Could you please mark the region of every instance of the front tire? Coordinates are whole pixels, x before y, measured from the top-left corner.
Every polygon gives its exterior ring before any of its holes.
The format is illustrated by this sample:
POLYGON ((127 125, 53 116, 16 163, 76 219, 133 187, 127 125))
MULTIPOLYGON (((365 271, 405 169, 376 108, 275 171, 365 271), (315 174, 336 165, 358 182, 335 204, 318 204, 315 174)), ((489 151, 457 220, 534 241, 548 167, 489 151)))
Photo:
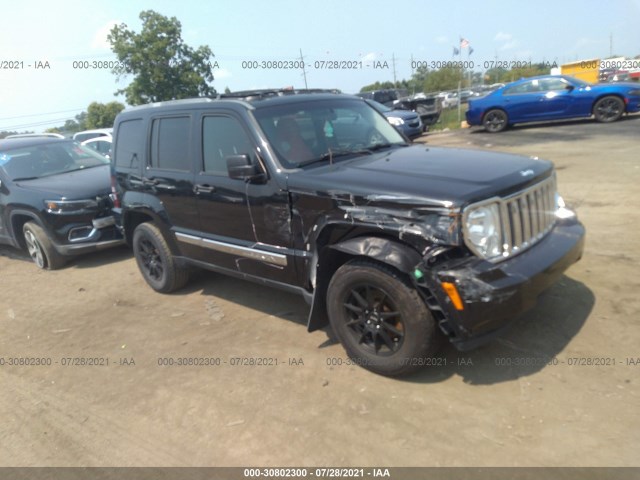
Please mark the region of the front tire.
POLYGON ((151 223, 142 223, 135 228, 133 236, 133 251, 138 266, 146 282, 156 291, 162 293, 168 293, 178 290, 188 282, 189 276, 188 270, 184 267, 177 265, 169 247, 159 228, 151 223))
POLYGON ((43 269, 54 270, 63 267, 66 263, 64 257, 57 252, 46 232, 41 226, 34 222, 26 222, 23 227, 23 234, 28 253, 38 268, 43 269))
POLYGON ((497 133, 502 131, 506 129, 508 125, 508 116, 506 112, 502 110, 498 109, 492 109, 487 112, 484 116, 483 120, 483 124, 487 132, 492 133, 497 133))
POLYGON ((607 123, 617 121, 622 115, 625 109, 623 101, 619 97, 613 96, 607 96, 600 99, 594 104, 593 111, 595 118, 598 122, 607 123))
POLYGON ((396 271, 388 266, 369 261, 355 260, 344 265, 335 272, 328 287, 327 306, 330 322, 334 332, 353 362, 376 373, 388 376, 407 375, 425 365, 424 359, 436 353, 442 342, 442 336, 433 317, 415 289, 396 271))

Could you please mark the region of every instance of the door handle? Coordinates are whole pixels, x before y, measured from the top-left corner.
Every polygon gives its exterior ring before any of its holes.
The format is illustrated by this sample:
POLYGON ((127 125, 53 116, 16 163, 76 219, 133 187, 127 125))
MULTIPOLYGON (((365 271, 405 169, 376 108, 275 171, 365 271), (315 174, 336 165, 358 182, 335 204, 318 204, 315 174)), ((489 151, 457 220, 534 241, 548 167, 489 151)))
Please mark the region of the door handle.
POLYGON ((194 186, 194 193, 199 194, 211 193, 215 192, 215 187, 207 184, 198 184, 194 186))

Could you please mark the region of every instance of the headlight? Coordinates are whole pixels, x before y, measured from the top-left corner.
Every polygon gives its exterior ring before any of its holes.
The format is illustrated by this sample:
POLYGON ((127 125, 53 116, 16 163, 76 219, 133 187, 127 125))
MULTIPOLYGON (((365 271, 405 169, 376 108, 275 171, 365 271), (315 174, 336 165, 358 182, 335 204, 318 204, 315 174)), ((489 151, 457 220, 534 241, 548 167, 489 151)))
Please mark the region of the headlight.
POLYGON ((57 214, 73 214, 88 210, 96 209, 98 205, 96 200, 86 199, 88 200, 45 200, 44 202, 46 210, 50 213, 57 214))
POLYGON ((401 118, 397 117, 388 117, 388 122, 395 126, 400 126, 404 124, 404 122, 401 118))
POLYGON ((566 204, 564 200, 560 195, 556 193, 556 209, 555 214, 558 219, 563 220, 575 217, 576 213, 571 209, 567 208, 566 204))
POLYGON ((502 255, 502 240, 500 211, 498 203, 492 203, 476 207, 471 209, 466 212, 464 217, 465 225, 465 240, 472 251, 481 257, 487 259, 502 255))

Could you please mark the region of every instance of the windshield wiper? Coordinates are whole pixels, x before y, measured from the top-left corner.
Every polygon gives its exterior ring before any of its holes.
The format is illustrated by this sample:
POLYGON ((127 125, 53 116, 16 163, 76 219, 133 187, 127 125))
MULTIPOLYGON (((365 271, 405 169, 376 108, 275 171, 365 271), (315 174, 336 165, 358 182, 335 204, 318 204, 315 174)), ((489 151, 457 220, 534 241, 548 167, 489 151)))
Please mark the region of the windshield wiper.
POLYGON ((96 165, 80 166, 80 167, 68 170, 60 171, 62 172, 58 172, 55 174, 68 173, 73 172, 81 170, 85 170, 91 168, 102 166, 108 164, 98 164, 96 165))
POLYGON ((16 178, 12 179, 13 182, 24 181, 32 180, 37 179, 42 177, 39 176, 34 176, 30 177, 24 177, 16 178))
POLYGON ((409 145, 405 143, 379 143, 381 144, 376 144, 368 148, 368 150, 372 151, 376 151, 392 147, 408 147, 409 145))
POLYGON ((372 151, 369 149, 360 149, 356 150, 330 150, 319 157, 305 162, 298 163, 296 167, 301 167, 325 161, 329 159, 332 163, 335 158, 347 156, 352 155, 371 155, 372 151))

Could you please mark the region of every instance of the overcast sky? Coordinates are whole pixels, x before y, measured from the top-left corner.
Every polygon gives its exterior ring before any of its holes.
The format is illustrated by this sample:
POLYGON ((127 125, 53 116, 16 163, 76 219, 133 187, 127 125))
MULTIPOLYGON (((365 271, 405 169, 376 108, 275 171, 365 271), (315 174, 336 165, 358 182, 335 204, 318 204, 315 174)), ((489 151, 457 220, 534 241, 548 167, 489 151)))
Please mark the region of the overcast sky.
POLYGON ((0 35, 0 67, 7 67, 10 62, 23 62, 23 69, 0 69, 0 130, 31 130, 39 132, 50 126, 60 125, 85 109, 92 102, 125 101, 114 92, 123 86, 108 69, 87 70, 75 68, 73 62, 115 60, 105 37, 114 23, 124 23, 137 32, 142 28, 138 13, 146 9, 152 9, 166 16, 176 16, 181 23, 183 39, 191 46, 209 45, 215 54, 214 86, 218 91, 291 86, 304 87, 303 71, 295 69, 245 69, 242 62, 298 60, 302 49, 309 87, 338 88, 345 92, 356 92, 365 84, 394 79, 393 64, 397 80, 411 77, 411 61, 439 62, 452 60, 453 47, 460 47, 460 36, 468 40, 474 53, 465 48, 457 59, 474 61, 475 70, 484 70, 492 60, 506 60, 564 62, 609 56, 612 39, 613 53, 631 57, 640 54, 640 0, 614 0, 607 2, 592 0, 539 0, 532 2, 505 0, 442 1, 408 0, 383 1, 369 0, 338 1, 334 0, 200 1, 193 0, 144 2, 136 0, 82 1, 49 1, 21 0, 3 8, 0 35), (324 61, 363 61, 363 67, 355 70, 314 68, 324 61), (36 69, 37 62, 49 62, 49 69, 36 69))

